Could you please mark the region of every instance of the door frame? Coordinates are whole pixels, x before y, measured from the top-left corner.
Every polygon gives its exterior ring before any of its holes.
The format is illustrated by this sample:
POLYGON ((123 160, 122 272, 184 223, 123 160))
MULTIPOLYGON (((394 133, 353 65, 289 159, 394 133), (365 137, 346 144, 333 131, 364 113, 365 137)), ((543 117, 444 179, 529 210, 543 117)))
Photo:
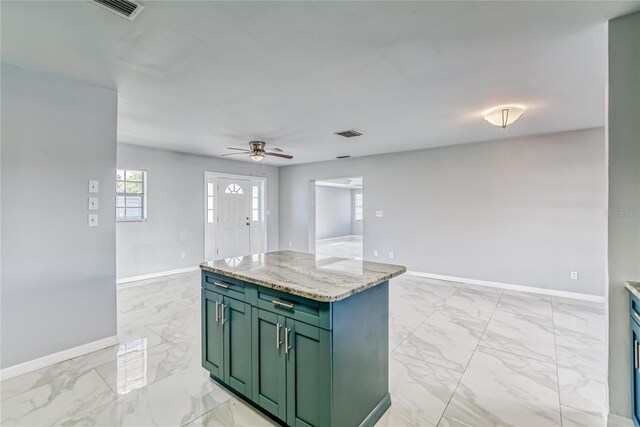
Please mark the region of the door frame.
MULTIPOLYGON (((210 261, 207 257, 208 241, 215 245, 216 239, 217 220, 215 224, 214 230, 211 230, 207 221, 207 212, 208 208, 207 203, 209 178, 214 178, 216 182, 216 190, 214 190, 214 208, 217 216, 217 205, 218 201, 217 194, 217 178, 240 179, 250 181, 257 181, 261 182, 262 188, 262 204, 261 208, 263 213, 264 220, 261 229, 262 239, 262 247, 260 252, 266 252, 268 247, 267 236, 268 221, 267 210, 267 178, 251 175, 234 174, 206 171, 204 171, 203 180, 203 215, 202 219, 204 236, 203 249, 203 260, 210 261)), ((250 248, 252 236, 250 231, 250 248)))

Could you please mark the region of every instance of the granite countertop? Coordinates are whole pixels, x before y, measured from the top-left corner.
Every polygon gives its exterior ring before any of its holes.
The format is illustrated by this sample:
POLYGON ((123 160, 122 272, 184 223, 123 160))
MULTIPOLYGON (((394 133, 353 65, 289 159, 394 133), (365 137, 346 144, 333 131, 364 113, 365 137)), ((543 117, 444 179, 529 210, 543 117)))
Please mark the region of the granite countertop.
POLYGON ((627 289, 638 298, 640 298, 640 282, 628 281, 627 280, 626 287, 627 289))
POLYGON ((271 252, 230 258, 202 263, 200 269, 238 279, 314 300, 325 302, 335 302, 377 285, 401 274, 407 270, 404 266, 371 262, 289 251, 271 252))

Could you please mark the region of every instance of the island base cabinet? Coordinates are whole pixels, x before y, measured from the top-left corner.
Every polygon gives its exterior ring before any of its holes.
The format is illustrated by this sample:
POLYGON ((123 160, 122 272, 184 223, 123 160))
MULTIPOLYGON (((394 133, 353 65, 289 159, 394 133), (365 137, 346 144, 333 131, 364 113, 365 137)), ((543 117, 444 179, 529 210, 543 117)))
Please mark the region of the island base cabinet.
POLYGON ((253 401, 268 412, 291 426, 309 427, 329 426, 331 393, 330 383, 331 373, 329 360, 330 356, 330 332, 268 311, 254 308, 253 333, 254 338, 253 347, 253 401))
POLYGON ((331 422, 330 404, 331 400, 330 332, 323 329, 290 319, 286 319, 285 342, 288 346, 285 354, 287 375, 287 423, 291 426, 304 427, 329 426, 331 422))
POLYGON ((253 308, 253 346, 252 350, 253 368, 253 401, 259 406, 272 415, 282 420, 286 420, 286 363, 284 345, 284 339, 285 317, 263 310, 253 308))
POLYGON ((221 380, 231 388, 241 394, 250 396, 252 391, 251 340, 251 336, 252 314, 250 305, 207 290, 203 290, 202 297, 202 359, 203 367, 209 371, 211 375, 221 380))

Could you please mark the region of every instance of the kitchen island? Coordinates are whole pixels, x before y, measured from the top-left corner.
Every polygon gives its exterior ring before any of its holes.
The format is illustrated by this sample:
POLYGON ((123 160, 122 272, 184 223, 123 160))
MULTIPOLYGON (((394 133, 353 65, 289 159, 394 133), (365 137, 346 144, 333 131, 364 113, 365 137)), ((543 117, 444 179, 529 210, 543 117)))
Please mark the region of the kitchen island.
POLYGON ((388 388, 388 343, 389 325, 388 280, 405 272, 406 267, 287 251, 279 251, 201 263, 202 277, 202 364, 212 378, 274 418, 290 426, 373 426, 391 404, 388 388))

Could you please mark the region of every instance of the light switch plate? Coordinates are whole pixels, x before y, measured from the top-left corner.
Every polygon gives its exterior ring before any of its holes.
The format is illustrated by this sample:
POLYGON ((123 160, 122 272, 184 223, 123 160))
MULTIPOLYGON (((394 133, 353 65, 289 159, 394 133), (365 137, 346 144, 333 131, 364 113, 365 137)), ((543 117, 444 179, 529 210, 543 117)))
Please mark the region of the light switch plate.
POLYGON ((99 208, 99 202, 97 197, 89 197, 88 202, 88 209, 91 210, 98 210, 99 208))
POLYGON ((91 227, 98 227, 98 215, 96 214, 89 214, 88 217, 88 226, 91 227))
POLYGON ((381 218, 384 216, 384 212, 380 210, 376 211, 375 210, 375 215, 376 217, 381 218))
POLYGON ((97 180, 89 180, 89 193, 98 193, 99 191, 99 181, 97 180))

